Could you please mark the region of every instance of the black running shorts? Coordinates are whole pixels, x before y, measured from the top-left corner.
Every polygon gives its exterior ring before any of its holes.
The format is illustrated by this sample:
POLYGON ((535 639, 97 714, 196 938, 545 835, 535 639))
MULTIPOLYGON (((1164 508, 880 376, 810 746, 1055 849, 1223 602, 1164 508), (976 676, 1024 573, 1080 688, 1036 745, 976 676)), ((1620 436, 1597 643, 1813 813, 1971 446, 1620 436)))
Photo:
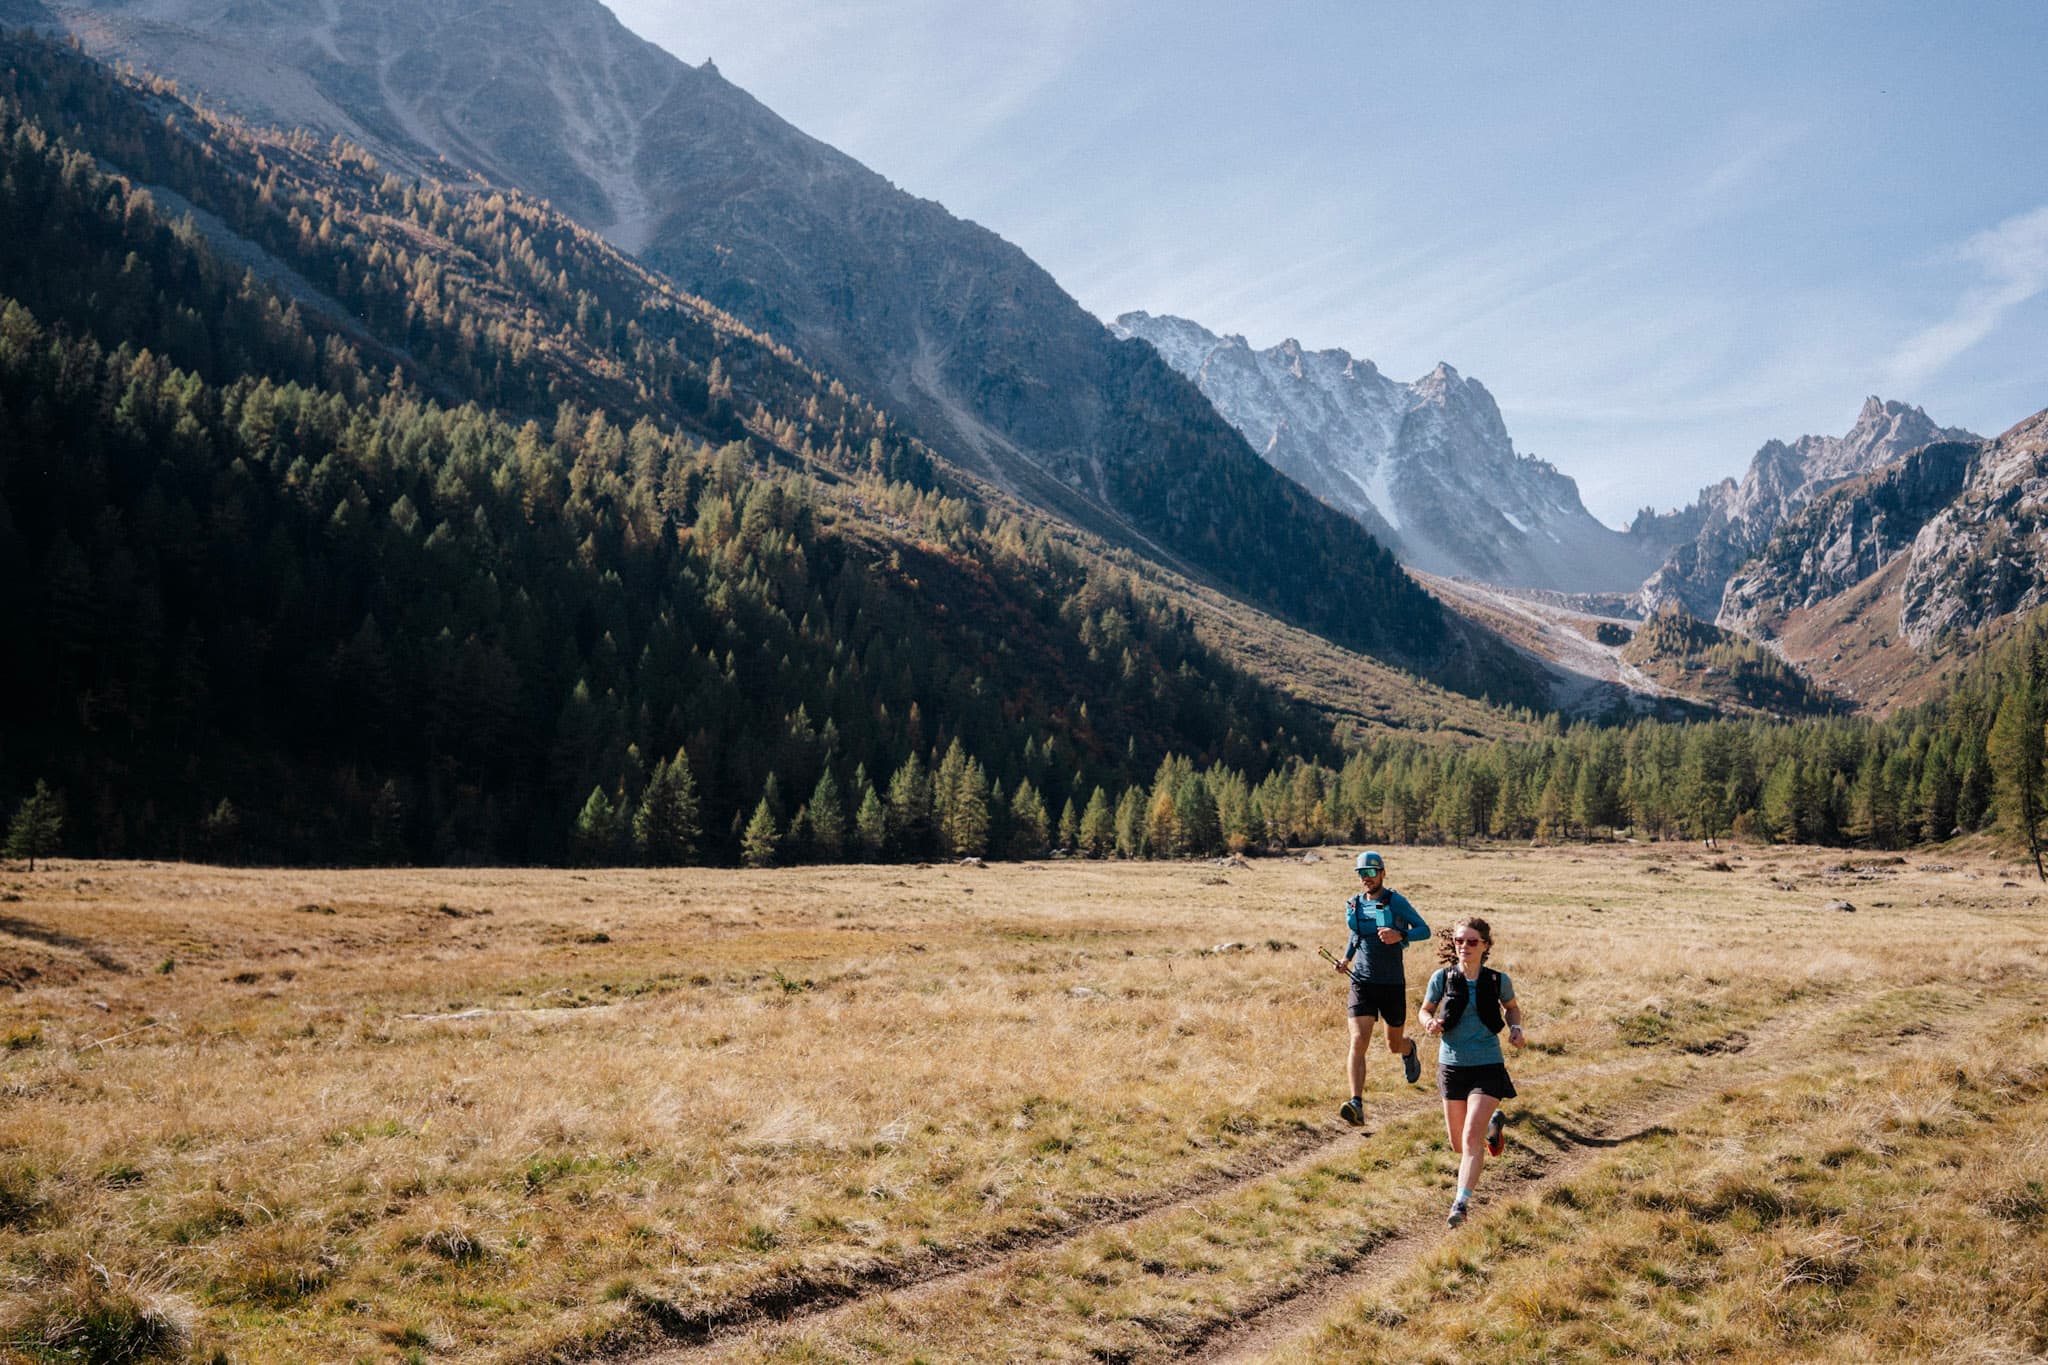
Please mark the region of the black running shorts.
POLYGON ((1407 1015, 1405 983, 1360 982, 1354 977, 1351 982, 1348 1011, 1350 1018, 1379 1017, 1391 1028, 1404 1028, 1407 1015))
POLYGON ((1473 1066, 1439 1065, 1439 1093, 1444 1100, 1465 1101, 1475 1092, 1503 1101, 1514 1098, 1517 1093, 1503 1062, 1473 1066))

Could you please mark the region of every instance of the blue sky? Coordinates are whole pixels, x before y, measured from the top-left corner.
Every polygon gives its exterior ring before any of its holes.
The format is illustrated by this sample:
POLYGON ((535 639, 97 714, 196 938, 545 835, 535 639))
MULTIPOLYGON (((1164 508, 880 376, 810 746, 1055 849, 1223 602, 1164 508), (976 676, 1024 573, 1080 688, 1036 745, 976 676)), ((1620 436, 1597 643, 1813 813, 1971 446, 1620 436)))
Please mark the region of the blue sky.
POLYGON ((1287 337, 1372 358, 1391 376, 1413 379, 1444 359, 1493 391, 1517 444, 1574 475, 1591 510, 1617 525, 1641 505, 1681 505, 1705 482, 1742 471, 1765 438, 1844 432, 1867 394, 1919 403, 1936 421, 1994 435, 2048 402, 2048 3, 1254 3, 1046 0, 607 0, 628 26, 693 64, 705 58, 786 118, 914 192, 1015 241, 1101 318, 1134 308, 1180 314, 1265 347, 1287 337))

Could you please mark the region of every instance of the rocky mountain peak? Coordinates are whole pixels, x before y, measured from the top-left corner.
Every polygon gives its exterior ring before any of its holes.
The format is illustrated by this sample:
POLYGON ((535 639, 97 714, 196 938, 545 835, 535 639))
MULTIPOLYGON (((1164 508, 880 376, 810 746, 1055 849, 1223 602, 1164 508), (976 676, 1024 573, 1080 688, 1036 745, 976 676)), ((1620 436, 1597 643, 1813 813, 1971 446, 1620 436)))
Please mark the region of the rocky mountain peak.
MULTIPOLYGON (((1989 626, 2040 607, 2048 596, 2048 413, 2042 411, 1989 442, 1933 440, 1878 468, 1834 485, 1778 528, 1765 546, 1728 581, 1719 624, 1773 640, 1781 655, 1824 676, 1835 673, 1876 705, 1923 695, 1936 678, 1935 659, 1971 646, 1989 626)), ((1925 414, 1896 405, 1866 406, 1869 425, 1919 430, 1925 414)))
POLYGON ((1751 557, 1762 551, 1777 529, 1831 488, 1896 462, 1914 450, 1936 442, 1975 442, 1982 439, 1965 430, 1939 427, 1917 406, 1870 396, 1844 436, 1804 435, 1793 441, 1767 440, 1757 451, 1744 478, 1730 490, 1718 485, 1703 489, 1699 505, 1707 512, 1694 539, 1677 547, 1639 591, 1638 602, 1647 613, 1675 600, 1700 619, 1713 620, 1723 615, 1723 597, 1732 577, 1751 557))
MULTIPOLYGON (((1453 366, 1440 360, 1434 368, 1416 381, 1412 387, 1418 392, 1438 396, 1441 401, 1452 401, 1451 395, 1462 395, 1468 384, 1453 366)), ((1485 389, 1474 381, 1469 386, 1484 395, 1485 389)), ((1486 402, 1492 402, 1490 395, 1486 394, 1486 402)))
POLYGON ((1497 404, 1484 385, 1443 361, 1411 384, 1389 379, 1373 362, 1342 349, 1309 350, 1293 337, 1257 352, 1238 336, 1219 337, 1190 320, 1136 311, 1119 316, 1111 330, 1152 343, 1168 363, 1195 381, 1205 395, 1268 461, 1391 544, 1408 563, 1433 572, 1514 585, 1579 591, 1619 589, 1637 580, 1671 542, 1647 535, 1630 538, 1603 526, 1583 508, 1575 483, 1546 462, 1517 455, 1497 404))
POLYGON ((1920 447, 1938 441, 1980 439, 1960 429, 1945 429, 1934 423, 1920 407, 1874 396, 1867 397, 1854 424, 1839 442, 1809 438, 1805 474, 1810 481, 1847 478, 1885 465, 1920 447))

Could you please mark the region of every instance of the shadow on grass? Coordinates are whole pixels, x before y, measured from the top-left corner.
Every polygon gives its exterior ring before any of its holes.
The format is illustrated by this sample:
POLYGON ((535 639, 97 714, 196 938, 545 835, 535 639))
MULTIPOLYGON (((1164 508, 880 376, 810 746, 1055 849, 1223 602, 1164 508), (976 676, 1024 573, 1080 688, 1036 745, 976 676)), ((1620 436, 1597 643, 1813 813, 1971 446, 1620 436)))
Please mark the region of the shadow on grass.
POLYGON ((114 972, 126 972, 127 966, 96 944, 13 916, 0 915, 0 933, 40 943, 46 946, 80 953, 102 968, 114 972))
POLYGON ((1523 1120, 1530 1131, 1562 1147, 1574 1147, 1596 1149, 1612 1149, 1653 1137, 1673 1135, 1674 1130, 1663 1124, 1653 1124, 1629 1133, 1612 1136, 1587 1132, 1540 1115, 1529 1115, 1523 1120))

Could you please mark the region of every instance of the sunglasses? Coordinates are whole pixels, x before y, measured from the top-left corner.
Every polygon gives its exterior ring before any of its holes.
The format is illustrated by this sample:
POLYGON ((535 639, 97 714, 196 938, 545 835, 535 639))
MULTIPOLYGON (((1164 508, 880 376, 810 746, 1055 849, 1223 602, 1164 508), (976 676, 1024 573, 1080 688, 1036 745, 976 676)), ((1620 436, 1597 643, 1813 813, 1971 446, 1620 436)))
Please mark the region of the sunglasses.
POLYGON ((1460 946, 1478 946, 1482 944, 1484 940, 1477 938, 1455 937, 1452 942, 1460 946))

